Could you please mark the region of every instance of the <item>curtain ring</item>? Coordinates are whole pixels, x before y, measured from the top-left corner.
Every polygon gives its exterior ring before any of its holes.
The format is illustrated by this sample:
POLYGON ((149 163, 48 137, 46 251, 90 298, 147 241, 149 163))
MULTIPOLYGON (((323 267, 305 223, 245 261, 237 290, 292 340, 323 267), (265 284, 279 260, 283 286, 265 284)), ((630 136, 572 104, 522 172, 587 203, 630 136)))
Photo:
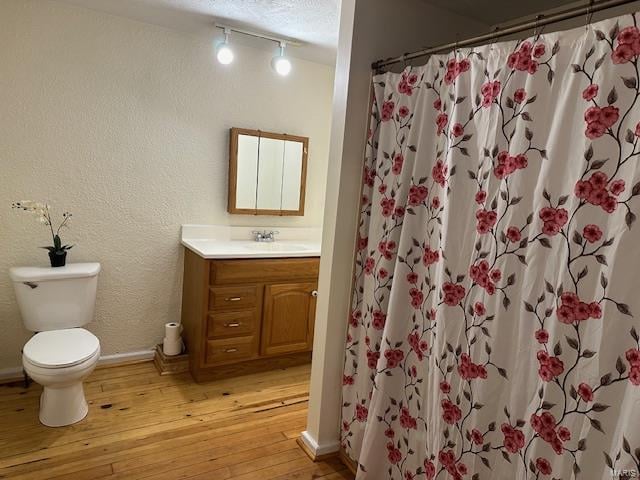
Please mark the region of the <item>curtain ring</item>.
POLYGON ((542 17, 542 14, 538 14, 535 19, 535 22, 533 34, 534 38, 538 39, 537 38, 539 34, 538 30, 539 26, 539 22, 542 17))
POLYGON ((587 8, 586 13, 586 18, 585 29, 588 29, 588 27, 591 22, 593 15, 592 9, 593 5, 593 0, 588 0, 587 8))
POLYGON ((406 58, 407 54, 403 52, 402 57, 403 70, 407 68, 407 62, 406 58))

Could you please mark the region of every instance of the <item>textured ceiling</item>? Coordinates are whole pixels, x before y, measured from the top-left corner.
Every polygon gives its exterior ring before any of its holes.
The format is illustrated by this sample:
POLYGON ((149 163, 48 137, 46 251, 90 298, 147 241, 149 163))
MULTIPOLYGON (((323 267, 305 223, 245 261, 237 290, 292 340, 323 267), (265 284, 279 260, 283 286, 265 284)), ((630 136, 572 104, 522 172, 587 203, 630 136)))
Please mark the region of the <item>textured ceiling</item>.
POLYGON ((489 25, 493 25, 517 18, 532 15, 548 10, 572 3, 575 4, 575 0, 537 0, 533 1, 517 0, 422 0, 427 3, 473 18, 489 25))
POLYGON ((339 0, 61 0, 70 3, 116 15, 175 29, 190 31, 212 26, 214 22, 226 22, 234 26, 250 29, 303 41, 306 45, 294 49, 290 54, 324 63, 334 63, 337 44, 339 21, 339 0))

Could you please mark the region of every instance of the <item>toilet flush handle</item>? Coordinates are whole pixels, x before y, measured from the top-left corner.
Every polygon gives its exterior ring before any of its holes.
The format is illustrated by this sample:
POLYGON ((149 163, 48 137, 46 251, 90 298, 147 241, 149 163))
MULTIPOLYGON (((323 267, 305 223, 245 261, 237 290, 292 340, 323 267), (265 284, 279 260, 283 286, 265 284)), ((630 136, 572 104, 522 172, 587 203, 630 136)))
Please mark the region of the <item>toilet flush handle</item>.
POLYGON ((31 288, 32 289, 34 289, 38 287, 38 284, 31 282, 26 281, 28 282, 23 282, 23 284, 31 288))

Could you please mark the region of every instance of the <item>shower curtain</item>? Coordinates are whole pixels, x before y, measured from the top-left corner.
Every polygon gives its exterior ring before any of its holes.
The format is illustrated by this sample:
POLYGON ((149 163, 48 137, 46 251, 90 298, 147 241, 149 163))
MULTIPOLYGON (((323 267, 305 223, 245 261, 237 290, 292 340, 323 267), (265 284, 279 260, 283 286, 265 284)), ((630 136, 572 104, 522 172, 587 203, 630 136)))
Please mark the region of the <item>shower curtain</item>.
POLYGON ((571 479, 601 480, 640 471, 640 271, 640 226, 635 223, 640 204, 640 129, 639 78, 640 34, 634 14, 580 28, 431 57, 425 66, 376 76, 366 157, 352 306, 345 352, 341 441, 347 455, 359 462, 357 479, 571 479))

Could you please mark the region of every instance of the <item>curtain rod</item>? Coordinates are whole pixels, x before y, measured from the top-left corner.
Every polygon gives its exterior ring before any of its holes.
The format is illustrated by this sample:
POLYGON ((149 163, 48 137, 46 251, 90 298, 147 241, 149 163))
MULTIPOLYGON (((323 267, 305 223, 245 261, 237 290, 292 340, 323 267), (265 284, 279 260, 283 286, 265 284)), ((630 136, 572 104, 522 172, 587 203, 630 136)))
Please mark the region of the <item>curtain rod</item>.
POLYGON ((493 40, 498 38, 525 31, 585 15, 590 19, 591 14, 611 8, 628 4, 633 3, 638 0, 605 0, 597 2, 589 2, 589 4, 582 7, 572 8, 553 14, 546 16, 539 14, 536 19, 516 24, 503 29, 497 27, 494 31, 478 36, 462 40, 457 42, 453 42, 423 49, 395 57, 378 60, 372 64, 372 70, 378 70, 383 67, 429 55, 493 40))

